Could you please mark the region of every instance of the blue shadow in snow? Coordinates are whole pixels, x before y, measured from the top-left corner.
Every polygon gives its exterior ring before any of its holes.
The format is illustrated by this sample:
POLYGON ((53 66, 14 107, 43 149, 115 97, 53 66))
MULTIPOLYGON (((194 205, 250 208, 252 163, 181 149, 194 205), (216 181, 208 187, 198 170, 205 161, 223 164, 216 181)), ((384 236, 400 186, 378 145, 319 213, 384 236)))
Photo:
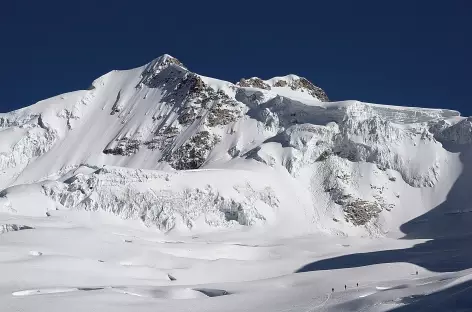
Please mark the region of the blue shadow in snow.
POLYGON ((351 254, 318 261, 307 264, 296 271, 296 273, 323 270, 330 270, 365 266, 377 264, 402 262, 411 263, 436 272, 450 272, 464 270, 472 267, 472 250, 470 246, 472 242, 472 145, 450 145, 443 144, 444 148, 453 153, 460 153, 460 159, 463 165, 462 173, 451 188, 445 201, 430 211, 402 225, 400 229, 405 235, 404 239, 432 239, 427 242, 415 245, 411 248, 396 250, 385 250, 372 252, 351 254))

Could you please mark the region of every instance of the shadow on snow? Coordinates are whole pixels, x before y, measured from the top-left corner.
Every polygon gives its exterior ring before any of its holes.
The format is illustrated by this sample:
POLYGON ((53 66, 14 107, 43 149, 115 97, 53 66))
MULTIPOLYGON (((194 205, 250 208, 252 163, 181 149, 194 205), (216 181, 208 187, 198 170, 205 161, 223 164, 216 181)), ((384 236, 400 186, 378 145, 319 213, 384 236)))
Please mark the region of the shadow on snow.
POLYGON ((454 311, 470 311, 472 306, 472 281, 468 281, 440 291, 431 294, 420 296, 414 296, 403 299, 403 303, 408 304, 390 311, 394 312, 405 312, 428 311, 436 311, 440 312, 447 311, 453 312, 454 311))
POLYGON ((318 261, 308 264, 300 268, 296 272, 304 272, 358 267, 384 263, 405 262, 415 264, 432 271, 441 272, 448 272, 464 270, 472 267, 472 250, 470 246, 472 239, 472 146, 443 146, 451 152, 460 152, 460 159, 463 165, 463 171, 452 187, 446 199, 443 203, 426 213, 404 224, 400 228, 405 235, 404 239, 432 239, 407 249, 379 251, 346 255, 318 261))

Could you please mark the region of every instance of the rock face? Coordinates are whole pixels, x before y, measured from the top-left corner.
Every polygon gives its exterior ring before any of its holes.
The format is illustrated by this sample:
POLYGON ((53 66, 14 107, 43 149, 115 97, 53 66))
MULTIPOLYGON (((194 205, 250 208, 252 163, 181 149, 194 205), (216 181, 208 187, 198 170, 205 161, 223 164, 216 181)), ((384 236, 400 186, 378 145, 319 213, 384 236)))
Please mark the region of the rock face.
POLYGON ((243 87, 250 87, 268 90, 272 89, 271 88, 268 84, 261 79, 256 77, 251 78, 247 79, 242 78, 236 85, 243 87))
POLYGON ((309 94, 312 98, 317 99, 324 102, 328 102, 329 99, 325 92, 320 88, 311 83, 310 81, 305 78, 294 75, 290 75, 282 77, 276 77, 265 81, 257 77, 253 77, 248 79, 241 79, 236 85, 241 87, 245 87, 256 88, 266 90, 272 90, 272 88, 287 88, 291 90, 309 94))
POLYGON ((0 225, 0 234, 3 234, 9 232, 20 231, 22 230, 35 229, 32 227, 24 225, 10 224, 4 224, 0 225))
MULTIPOLYGON (((244 107, 222 90, 217 90, 206 84, 200 76, 187 70, 181 62, 167 54, 155 60, 146 66, 140 76, 139 83, 135 86, 139 90, 146 88, 160 91, 159 105, 166 106, 165 110, 153 115, 152 122, 148 127, 156 129, 152 132, 147 129, 139 136, 127 132, 123 137, 118 137, 109 143, 103 151, 104 154, 119 156, 130 156, 137 153, 143 147, 153 150, 166 151, 160 155, 159 161, 167 161, 170 165, 179 170, 186 169, 197 169, 203 164, 211 149, 218 140, 217 135, 208 142, 203 139, 199 140, 203 133, 209 138, 209 132, 204 129, 225 126, 239 119, 244 111, 244 107), (202 131, 187 139, 187 142, 180 142, 181 136, 188 128, 196 128, 202 131), (195 147, 195 141, 205 145, 195 147)), ((110 115, 126 111, 129 102, 122 99, 122 90, 119 90, 111 110, 110 115)), ((147 99, 145 95, 143 100, 147 99)))
POLYGON ((5 189, 0 197, 0 212, 22 211, 25 196, 22 192, 32 186, 43 206, 70 209, 104 210, 122 217, 142 220, 147 225, 167 231, 177 228, 195 229, 201 218, 210 227, 229 227, 262 224, 274 226, 284 224, 295 231, 314 228, 337 233, 380 235, 405 221, 413 203, 422 213, 439 205, 467 163, 462 153, 472 145, 472 119, 462 117, 456 111, 397 107, 371 104, 354 101, 330 102, 324 91, 304 78, 292 75, 263 80, 256 77, 242 80, 236 84, 202 76, 190 71, 176 58, 164 55, 142 67, 126 71, 114 71, 95 80, 90 89, 61 95, 11 113, 0 114, 0 188, 5 189))
POLYGON ((289 85, 292 90, 307 90, 309 94, 318 99, 324 102, 328 102, 330 100, 329 99, 325 92, 320 88, 312 84, 311 82, 304 78, 300 78, 296 80, 295 80, 290 84, 289 85))
POLYGON ((159 57, 146 65, 141 75, 141 79, 139 82, 138 87, 145 85, 149 87, 154 87, 153 82, 160 73, 163 70, 167 68, 172 65, 179 67, 185 70, 185 66, 177 59, 169 55, 166 54, 159 57))
POLYGON ((171 154, 167 160, 168 160, 172 167, 178 170, 182 170, 195 169, 200 168, 203 164, 213 148, 218 142, 218 138, 207 131, 201 131, 195 135, 183 145, 179 147, 176 151, 171 154))

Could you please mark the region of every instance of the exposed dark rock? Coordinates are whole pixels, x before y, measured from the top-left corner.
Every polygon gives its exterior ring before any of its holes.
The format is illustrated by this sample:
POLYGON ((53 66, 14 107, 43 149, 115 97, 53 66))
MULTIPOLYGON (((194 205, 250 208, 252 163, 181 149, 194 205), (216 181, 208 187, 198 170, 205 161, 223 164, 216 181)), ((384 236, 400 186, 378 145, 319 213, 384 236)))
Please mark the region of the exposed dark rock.
POLYGON ((285 87, 287 86, 287 82, 283 80, 278 80, 278 81, 274 83, 274 87, 285 87))
POLYGON ((33 229, 35 228, 26 225, 10 224, 3 224, 1 225, 0 226, 0 234, 6 233, 9 232, 24 230, 33 229))
POLYGON ((272 89, 271 88, 271 87, 261 79, 256 77, 251 78, 247 79, 242 78, 236 85, 240 86, 241 87, 251 87, 263 89, 268 90, 272 89))
POLYGON ((171 146, 175 139, 175 135, 173 136, 157 136, 151 140, 143 143, 148 149, 155 150, 159 149, 161 150, 169 146, 171 146))
POLYGON ((240 150, 235 146, 231 147, 228 151, 228 154, 234 158, 235 157, 236 157, 240 155, 240 150))
POLYGON ((169 156, 166 159, 175 169, 180 170, 196 169, 200 167, 205 161, 213 147, 218 143, 218 139, 207 131, 201 131, 195 135, 169 156))
POLYGON ((184 109, 180 113, 178 118, 178 122, 183 125, 189 124, 193 122, 197 118, 198 110, 197 108, 193 107, 188 107, 184 109))
POLYGON ((223 105, 220 103, 216 103, 212 108, 209 113, 207 119, 208 123, 208 126, 213 127, 220 125, 227 125, 232 122, 236 121, 240 116, 240 111, 236 109, 223 108, 223 105))
MULTIPOLYGON (((181 132, 186 130, 188 126, 196 122, 209 127, 224 126, 240 118, 243 113, 243 105, 231 98, 223 90, 215 90, 206 84, 199 75, 190 72, 179 62, 173 58, 166 56, 156 60, 145 69, 140 84, 153 88, 158 88, 162 90, 161 102, 173 106, 168 114, 176 114, 178 123, 170 126, 163 126, 156 122, 169 116, 152 116, 153 120, 157 123, 157 129, 154 133, 154 137, 144 142, 131 139, 120 139, 115 144, 108 147, 102 152, 106 154, 128 156, 137 152, 141 144, 152 150, 160 149, 163 153, 162 159, 166 160, 177 169, 193 169, 201 166, 215 143, 215 137, 206 131, 199 132, 175 150, 173 148, 176 139, 181 132)), ((119 111, 120 94, 119 93, 112 109, 112 114, 119 111)))
POLYGON ((327 150, 323 152, 322 152, 318 158, 317 157, 316 161, 323 161, 330 157, 333 154, 331 150, 327 150))
POLYGON ((223 211, 225 218, 226 221, 235 221, 239 223, 240 217, 240 215, 243 211, 242 205, 240 204, 236 205, 233 205, 230 209, 223 211))
POLYGON ((66 123, 69 130, 73 129, 72 128, 72 125, 71 120, 78 120, 79 118, 73 111, 66 109, 64 109, 57 113, 57 116, 61 118, 66 119, 66 123))
POLYGON ((201 114, 202 109, 210 109, 208 116, 208 126, 213 127, 219 125, 225 125, 236 120, 240 115, 239 103, 232 99, 224 92, 220 90, 216 91, 205 84, 203 80, 196 74, 184 70, 180 68, 173 68, 169 67, 162 70, 162 75, 158 75, 148 82, 148 86, 163 88, 163 97, 161 101, 173 104, 177 111, 179 124, 188 125, 194 122, 201 114))
POLYGON ((287 81, 282 79, 276 81, 273 85, 275 87, 289 87, 293 90, 299 90, 303 92, 308 92, 312 96, 324 102, 328 102, 329 99, 324 90, 318 87, 313 84, 305 78, 301 77, 291 80, 287 81))
MULTIPOLYGON (((343 188, 338 185, 327 188, 325 191, 329 192, 330 196, 334 202, 342 207, 345 217, 346 222, 350 222, 357 226, 361 226, 365 225, 369 222, 378 217, 379 213, 388 206, 383 201, 381 197, 377 197, 375 201, 368 201, 353 197, 353 196, 344 192, 343 188)), ((341 175, 336 178, 346 183, 349 179, 349 176, 341 175)))
POLYGON ((376 202, 372 202, 359 199, 357 199, 351 202, 350 202, 343 206, 343 210, 346 217, 346 221, 350 222, 357 226, 364 225, 373 219, 376 218, 381 211, 380 205, 376 202))
POLYGON ((309 81, 305 78, 301 78, 292 82, 290 86, 293 90, 297 90, 302 88, 308 90, 308 91, 312 96, 317 98, 322 101, 325 102, 329 101, 329 99, 324 90, 316 86, 309 81))
POLYGON ((162 133, 163 134, 169 136, 174 136, 178 134, 179 133, 179 129, 177 127, 173 126, 168 126, 170 127, 165 128, 162 133))
POLYGON ((149 63, 141 75, 141 80, 137 86, 138 87, 142 85, 147 85, 145 86, 153 87, 152 81, 165 69, 172 66, 186 70, 185 66, 177 59, 171 56, 167 55, 163 55, 149 63))
POLYGON ((208 92, 208 101, 211 101, 211 105, 209 108, 209 113, 207 116, 206 124, 210 127, 223 126, 235 121, 242 116, 243 108, 241 104, 231 98, 221 90, 217 91, 212 90, 208 92))
POLYGON ((117 95, 116 99, 112 107, 111 112, 110 114, 113 115, 121 110, 119 108, 118 105, 120 100, 121 94, 121 90, 120 90, 117 95))
POLYGON ((129 156, 136 153, 139 149, 141 143, 139 140, 123 138, 118 140, 116 146, 110 148, 106 148, 103 152, 104 154, 108 154, 125 156, 129 156))

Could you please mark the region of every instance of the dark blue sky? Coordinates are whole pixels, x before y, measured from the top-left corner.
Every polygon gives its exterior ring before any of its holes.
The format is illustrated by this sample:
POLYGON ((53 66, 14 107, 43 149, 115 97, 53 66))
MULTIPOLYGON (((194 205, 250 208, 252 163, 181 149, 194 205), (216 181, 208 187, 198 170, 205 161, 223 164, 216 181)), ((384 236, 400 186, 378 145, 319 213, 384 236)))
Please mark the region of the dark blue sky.
POLYGON ((332 100, 356 99, 375 103, 458 109, 465 115, 472 115, 469 92, 472 80, 472 2, 467 0, 450 0, 342 1, 338 0, 310 1, 160 1, 46 1, 21 1, 5 0, 0 7, 0 112, 9 111, 60 93, 87 88, 95 78, 113 69, 127 69, 142 65, 165 52, 178 58, 191 70, 201 74, 234 82, 243 77, 258 76, 263 78, 294 73, 307 78, 324 89, 332 100))

